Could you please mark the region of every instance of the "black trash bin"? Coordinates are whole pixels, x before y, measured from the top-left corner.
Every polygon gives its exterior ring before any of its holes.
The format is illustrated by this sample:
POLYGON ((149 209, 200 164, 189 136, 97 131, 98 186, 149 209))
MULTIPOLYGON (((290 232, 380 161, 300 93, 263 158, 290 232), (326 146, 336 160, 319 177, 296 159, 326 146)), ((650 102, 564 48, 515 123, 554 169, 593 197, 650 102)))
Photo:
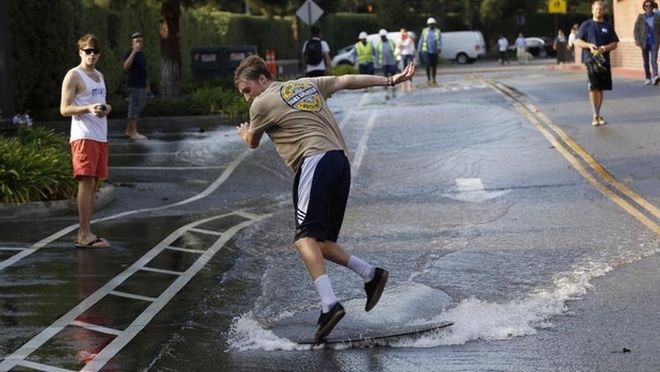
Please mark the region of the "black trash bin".
POLYGON ((191 48, 191 66, 192 76, 194 80, 204 80, 216 78, 231 78, 234 70, 244 58, 257 53, 257 48, 253 45, 244 45, 242 46, 228 46, 201 48, 191 48))

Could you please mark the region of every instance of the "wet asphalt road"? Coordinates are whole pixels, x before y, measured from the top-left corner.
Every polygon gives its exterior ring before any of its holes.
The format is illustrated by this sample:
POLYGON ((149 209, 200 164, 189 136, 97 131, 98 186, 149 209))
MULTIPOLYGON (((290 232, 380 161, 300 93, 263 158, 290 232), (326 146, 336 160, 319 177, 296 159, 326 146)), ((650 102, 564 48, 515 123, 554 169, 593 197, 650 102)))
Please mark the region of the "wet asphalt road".
MULTIPOLYGON (((603 114, 610 124, 591 128, 583 74, 547 71, 543 65, 502 67, 479 62, 469 68, 444 68, 437 87, 428 87, 419 74, 414 92, 387 98, 383 89, 339 93, 330 100, 348 144, 353 171, 353 186, 340 242, 355 254, 391 271, 389 290, 371 316, 372 321, 450 320, 456 324, 448 331, 413 339, 400 339, 378 348, 303 349, 273 335, 268 328, 289 315, 318 308, 315 291, 291 244, 293 211, 290 202, 291 174, 265 138, 257 151, 248 151, 226 124, 203 131, 157 132, 147 141, 129 144, 116 136, 111 141, 110 182, 116 185, 116 200, 95 215, 94 231, 110 240, 114 247, 108 251, 72 250, 75 216, 3 222, 0 228, 0 259, 9 259, 19 252, 25 256, 0 270, 1 331, 0 336, 0 370, 17 364, 36 369, 185 370, 653 370, 660 362, 657 352, 658 261, 657 208, 660 203, 659 127, 655 108, 660 88, 642 86, 638 81, 615 78, 615 90, 606 94, 603 114), (637 202, 611 185, 602 190, 586 179, 603 174, 577 171, 588 154, 642 200, 637 202), (554 125, 585 150, 585 155, 548 140, 554 125), (498 83, 522 93, 512 98, 497 90, 498 83), (524 104, 538 111, 523 111, 524 104)), ((357 276, 333 265, 328 268, 339 299, 360 305, 364 296, 357 276)))

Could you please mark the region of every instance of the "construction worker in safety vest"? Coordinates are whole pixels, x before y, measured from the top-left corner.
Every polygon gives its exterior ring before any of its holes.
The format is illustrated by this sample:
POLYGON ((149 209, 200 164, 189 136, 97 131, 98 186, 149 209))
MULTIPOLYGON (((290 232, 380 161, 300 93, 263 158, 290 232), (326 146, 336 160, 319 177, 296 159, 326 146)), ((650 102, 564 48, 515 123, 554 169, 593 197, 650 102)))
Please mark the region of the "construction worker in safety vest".
MULTIPOLYGON (((396 64, 397 64, 395 51, 396 45, 394 41, 388 38, 388 33, 386 29, 380 29, 378 34, 380 38, 379 42, 376 46, 377 63, 382 69, 383 75, 387 77, 393 76, 396 72, 396 64)), ((386 100, 390 97, 386 95, 386 100)))
POLYGON ((356 44, 353 52, 360 74, 368 74, 373 75, 374 71, 375 49, 372 43, 367 40, 367 33, 363 31, 358 36, 359 40, 356 44))
POLYGON ((432 17, 427 18, 427 26, 423 29, 418 42, 418 49, 420 53, 420 56, 426 65, 427 81, 431 84, 436 85, 436 73, 439 54, 441 53, 442 47, 442 42, 440 29, 436 27, 436 20, 432 17))

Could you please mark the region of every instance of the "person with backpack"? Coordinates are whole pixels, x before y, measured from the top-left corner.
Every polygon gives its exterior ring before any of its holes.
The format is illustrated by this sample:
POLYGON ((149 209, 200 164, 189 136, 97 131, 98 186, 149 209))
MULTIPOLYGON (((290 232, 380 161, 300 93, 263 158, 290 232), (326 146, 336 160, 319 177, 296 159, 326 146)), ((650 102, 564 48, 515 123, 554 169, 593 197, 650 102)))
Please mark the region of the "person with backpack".
POLYGON ((331 69, 330 49, 326 41, 322 40, 320 37, 321 31, 318 26, 311 26, 311 38, 304 43, 302 49, 304 60, 306 67, 306 77, 315 77, 327 75, 331 69))

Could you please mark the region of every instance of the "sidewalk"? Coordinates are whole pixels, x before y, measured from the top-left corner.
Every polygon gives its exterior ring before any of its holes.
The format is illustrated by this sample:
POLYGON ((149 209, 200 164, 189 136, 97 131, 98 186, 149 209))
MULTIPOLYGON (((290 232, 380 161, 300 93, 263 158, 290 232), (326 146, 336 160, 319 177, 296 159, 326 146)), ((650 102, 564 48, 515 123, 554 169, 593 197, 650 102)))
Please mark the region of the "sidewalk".
MULTIPOLYGON (((618 67, 612 67, 612 75, 616 77, 621 77, 633 79, 637 79, 644 80, 644 73, 643 69, 637 69, 618 67)), ((547 65, 546 69, 550 71, 586 72, 586 67, 581 63, 564 63, 566 64, 547 65)))

